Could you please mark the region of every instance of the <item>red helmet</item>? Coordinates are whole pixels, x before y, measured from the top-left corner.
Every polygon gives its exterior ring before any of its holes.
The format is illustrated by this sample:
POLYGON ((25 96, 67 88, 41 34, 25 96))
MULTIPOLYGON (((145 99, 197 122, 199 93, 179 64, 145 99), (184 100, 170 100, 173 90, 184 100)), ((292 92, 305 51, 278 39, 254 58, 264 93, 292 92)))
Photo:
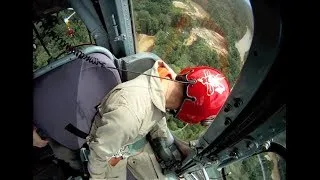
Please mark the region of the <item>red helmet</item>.
POLYGON ((229 84, 226 78, 222 73, 215 69, 210 67, 204 66, 198 66, 200 67, 185 68, 178 74, 177 79, 190 82, 186 85, 185 94, 185 98, 180 108, 177 112, 176 117, 182 121, 193 124, 198 123, 205 120, 213 119, 218 113, 228 97, 230 92, 229 84))

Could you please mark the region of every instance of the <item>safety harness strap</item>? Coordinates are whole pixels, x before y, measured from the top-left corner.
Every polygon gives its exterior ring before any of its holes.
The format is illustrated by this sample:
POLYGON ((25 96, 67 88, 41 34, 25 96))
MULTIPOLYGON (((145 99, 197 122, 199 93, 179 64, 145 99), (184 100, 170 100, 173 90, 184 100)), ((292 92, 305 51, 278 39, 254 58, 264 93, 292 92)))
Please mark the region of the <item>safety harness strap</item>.
POLYGON ((82 131, 76 127, 69 123, 65 128, 66 130, 75 135, 83 139, 87 139, 85 138, 89 135, 88 134, 82 131))

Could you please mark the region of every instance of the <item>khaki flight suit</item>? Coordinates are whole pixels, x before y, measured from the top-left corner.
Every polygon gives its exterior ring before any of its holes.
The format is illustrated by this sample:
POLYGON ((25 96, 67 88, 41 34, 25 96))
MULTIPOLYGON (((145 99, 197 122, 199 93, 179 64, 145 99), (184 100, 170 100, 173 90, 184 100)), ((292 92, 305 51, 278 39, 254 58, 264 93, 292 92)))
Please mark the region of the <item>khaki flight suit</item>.
MULTIPOLYGON (((138 180, 142 180, 165 179, 161 172, 160 166, 155 157, 150 145, 144 137, 150 132, 151 138, 162 137, 167 137, 167 127, 165 115, 165 96, 162 88, 160 79, 155 77, 141 75, 134 79, 118 85, 104 98, 98 108, 99 112, 95 118, 91 129, 90 134, 87 138, 90 151, 88 166, 88 170, 90 173, 90 180, 115 179, 126 179, 126 165, 138 180), (112 157, 121 157, 125 158, 118 162, 115 166, 111 166, 108 162, 112 157)), ((162 60, 158 60, 151 69, 147 70, 145 73, 150 75, 159 76, 157 69, 160 65, 166 67, 174 79, 176 75, 170 67, 162 60)))

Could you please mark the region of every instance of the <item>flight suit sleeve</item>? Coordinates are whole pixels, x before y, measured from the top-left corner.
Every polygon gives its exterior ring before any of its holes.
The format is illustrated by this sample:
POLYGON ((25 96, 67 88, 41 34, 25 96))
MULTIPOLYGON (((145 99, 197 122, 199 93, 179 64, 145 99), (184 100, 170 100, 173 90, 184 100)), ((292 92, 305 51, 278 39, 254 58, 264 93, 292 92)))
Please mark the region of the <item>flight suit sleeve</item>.
POLYGON ((88 170, 90 174, 90 180, 99 180, 106 179, 106 173, 108 160, 124 146, 128 142, 136 137, 138 133, 139 127, 139 121, 135 113, 130 110, 127 106, 121 106, 113 110, 102 115, 102 116, 93 139, 88 143, 90 151, 88 158, 89 158, 88 165, 88 170))
POLYGON ((157 122, 155 126, 151 129, 151 131, 149 132, 152 139, 159 138, 167 138, 167 127, 166 118, 164 117, 159 121, 157 122))

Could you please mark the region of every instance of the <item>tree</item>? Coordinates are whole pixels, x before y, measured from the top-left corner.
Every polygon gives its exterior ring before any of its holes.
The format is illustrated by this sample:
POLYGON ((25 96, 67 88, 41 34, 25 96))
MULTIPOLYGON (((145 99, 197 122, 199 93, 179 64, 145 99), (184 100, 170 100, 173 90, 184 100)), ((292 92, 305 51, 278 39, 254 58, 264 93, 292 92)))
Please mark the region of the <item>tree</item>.
POLYGON ((178 128, 183 128, 185 126, 185 122, 184 124, 183 122, 179 120, 174 118, 174 119, 176 123, 178 128))
POLYGON ((153 17, 151 17, 151 18, 148 31, 150 34, 151 35, 155 35, 159 29, 159 20, 157 18, 153 17))
POLYGON ((157 16, 161 13, 162 9, 160 9, 159 4, 161 3, 156 2, 152 2, 148 1, 147 3, 146 1, 146 7, 145 5, 146 9, 145 10, 149 12, 152 17, 157 16))
POLYGON ((228 63, 229 61, 229 72, 230 72, 227 76, 231 85, 233 85, 239 74, 241 69, 240 60, 240 56, 238 51, 234 44, 229 44, 228 63))
POLYGON ((218 63, 217 55, 215 51, 211 49, 210 48, 206 42, 201 38, 195 42, 194 43, 190 49, 190 54, 192 61, 195 65, 205 65, 213 67, 216 67, 218 63))
POLYGON ((161 13, 159 16, 159 29, 162 30, 167 30, 171 24, 171 17, 169 15, 163 14, 161 13))
POLYGON ((174 121, 170 120, 168 120, 167 123, 169 129, 173 131, 180 129, 178 128, 176 123, 174 121))
POLYGON ((167 40, 168 33, 164 32, 163 30, 159 30, 155 36, 155 42, 157 46, 164 45, 167 43, 168 39, 167 40))
POLYGON ((142 10, 137 13, 137 16, 138 14, 136 21, 137 24, 138 22, 140 29, 141 27, 141 32, 139 33, 148 34, 149 34, 149 29, 151 25, 151 16, 148 11, 144 10, 142 10))
POLYGON ((179 73, 180 72, 182 68, 179 67, 174 64, 168 64, 172 69, 175 73, 179 73))

